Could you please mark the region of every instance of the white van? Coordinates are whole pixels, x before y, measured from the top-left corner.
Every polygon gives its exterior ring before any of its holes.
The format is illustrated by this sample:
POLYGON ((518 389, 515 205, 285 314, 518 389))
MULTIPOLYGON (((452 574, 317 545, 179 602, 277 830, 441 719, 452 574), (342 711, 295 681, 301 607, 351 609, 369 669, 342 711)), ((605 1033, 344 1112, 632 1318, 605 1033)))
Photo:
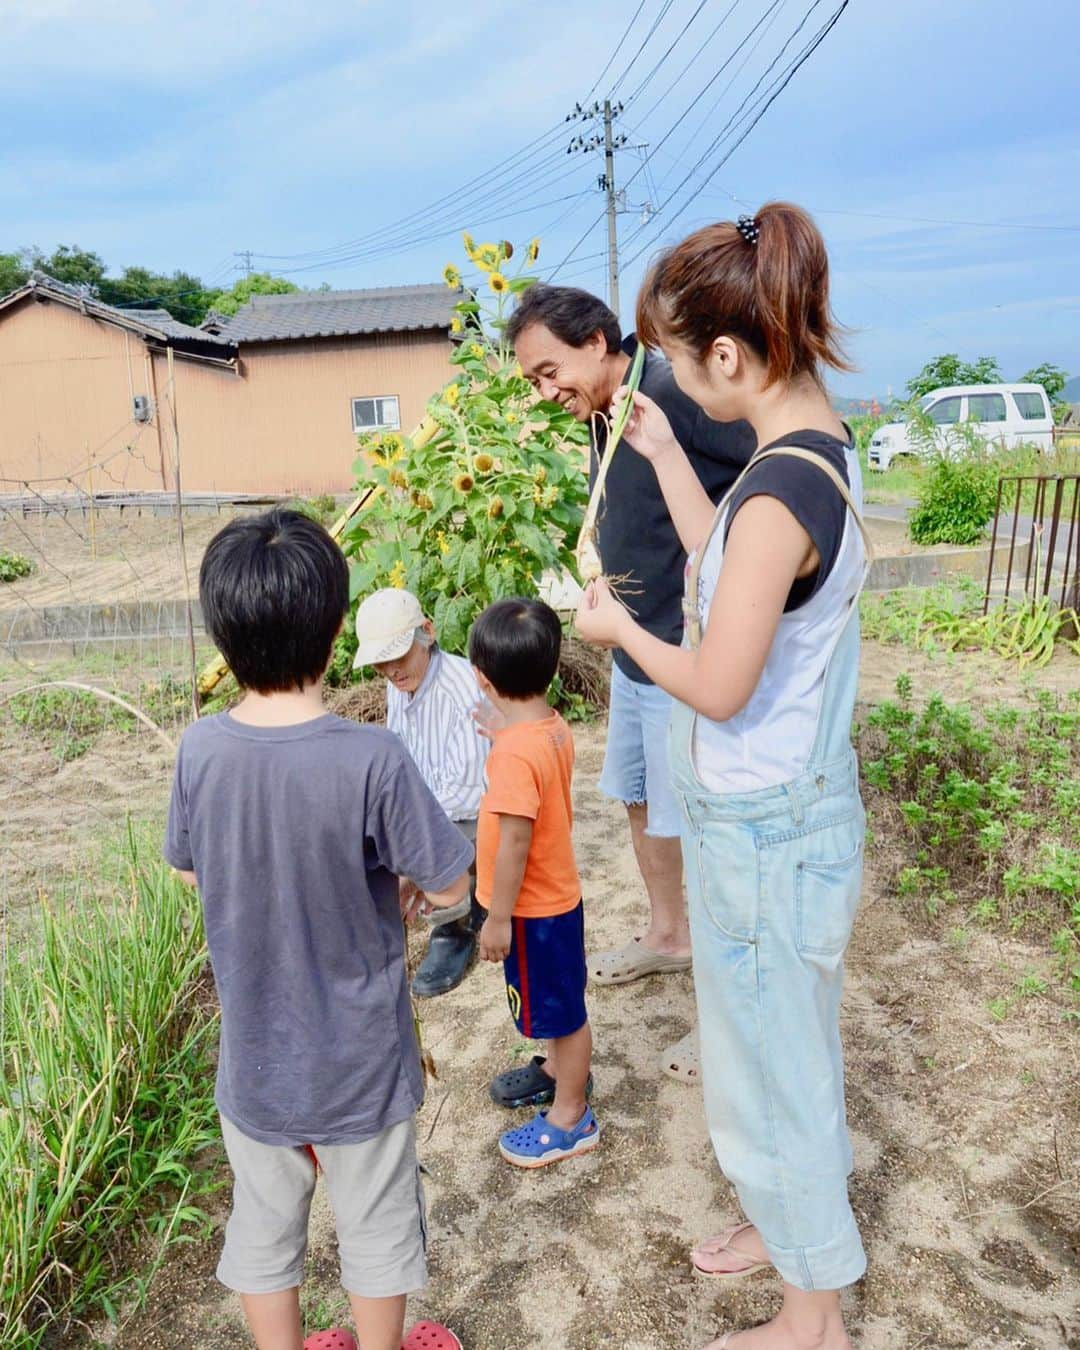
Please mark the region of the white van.
POLYGON ((1053 419, 1049 400, 1042 386, 1034 384, 1000 384, 943 388, 924 395, 919 405, 935 425, 935 446, 921 444, 909 424, 902 419, 882 425, 873 435, 867 452, 870 469, 886 471, 896 457, 903 455, 924 455, 945 451, 961 442, 957 430, 960 424, 969 423, 976 434, 990 446, 1009 448, 1023 444, 1035 445, 1043 454, 1053 448, 1053 419))

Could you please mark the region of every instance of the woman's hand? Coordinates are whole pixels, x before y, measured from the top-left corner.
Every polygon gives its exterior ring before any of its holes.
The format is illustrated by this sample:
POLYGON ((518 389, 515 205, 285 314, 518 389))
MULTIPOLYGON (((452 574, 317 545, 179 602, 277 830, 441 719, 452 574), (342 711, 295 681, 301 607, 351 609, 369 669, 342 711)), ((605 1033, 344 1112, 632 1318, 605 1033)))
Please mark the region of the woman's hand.
MULTIPOLYGON (((666 414, 653 400, 639 392, 632 394, 633 408, 623 433, 623 439, 647 460, 654 461, 679 446, 666 414)), ((613 422, 628 395, 627 386, 622 386, 616 391, 611 404, 611 415, 613 422)))
POLYGON ((632 621, 626 610, 616 597, 605 580, 601 578, 588 583, 578 607, 575 623, 578 632, 585 641, 604 647, 618 647, 622 645, 621 637, 625 624, 632 621))

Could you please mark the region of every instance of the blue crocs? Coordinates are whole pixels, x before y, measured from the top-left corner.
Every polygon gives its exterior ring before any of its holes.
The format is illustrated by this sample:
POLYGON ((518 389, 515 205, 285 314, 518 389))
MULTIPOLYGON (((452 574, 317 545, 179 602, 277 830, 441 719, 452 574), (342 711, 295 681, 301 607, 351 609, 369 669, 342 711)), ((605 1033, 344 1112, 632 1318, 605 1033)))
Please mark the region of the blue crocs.
POLYGON ((591 1150, 599 1143, 600 1129, 591 1109, 587 1106, 584 1115, 570 1131, 562 1130, 547 1121, 547 1112, 542 1110, 526 1125, 504 1133, 499 1139, 499 1149, 503 1159, 516 1166, 529 1169, 541 1167, 591 1150))

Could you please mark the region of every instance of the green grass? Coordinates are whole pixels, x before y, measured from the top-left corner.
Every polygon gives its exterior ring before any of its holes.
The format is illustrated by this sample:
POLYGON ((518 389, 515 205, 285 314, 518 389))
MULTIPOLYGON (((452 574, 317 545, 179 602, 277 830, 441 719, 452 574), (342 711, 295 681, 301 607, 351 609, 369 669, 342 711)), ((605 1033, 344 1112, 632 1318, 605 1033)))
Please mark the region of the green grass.
POLYGON ((212 1064, 217 1022, 202 980, 206 957, 197 897, 129 833, 126 843, 127 879, 122 891, 103 901, 84 892, 61 895, 42 903, 40 932, 17 948, 9 944, 0 962, 3 996, 0 1024, 0 1238, 4 1272, 0 1290, 0 1346, 31 1350, 47 1337, 66 1336, 73 1318, 103 1312, 115 1317, 122 1305, 144 1292, 146 1282, 127 1272, 122 1257, 136 1239, 149 1234, 163 1245, 189 1237, 203 1219, 191 1200, 207 1182, 197 1171, 197 1156, 215 1137, 212 1064))

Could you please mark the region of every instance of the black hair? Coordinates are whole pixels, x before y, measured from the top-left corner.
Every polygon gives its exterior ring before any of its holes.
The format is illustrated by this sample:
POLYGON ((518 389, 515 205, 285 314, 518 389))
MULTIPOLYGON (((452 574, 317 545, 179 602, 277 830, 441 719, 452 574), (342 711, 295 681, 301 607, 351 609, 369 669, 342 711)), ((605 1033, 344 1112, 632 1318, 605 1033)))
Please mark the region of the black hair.
POLYGON ((469 658, 474 667, 488 679, 500 695, 512 699, 525 699, 546 694, 558 668, 562 635, 561 623, 555 611, 543 601, 531 598, 511 597, 494 602, 481 613, 472 626, 469 637, 469 658))
POLYGON ((582 348, 597 330, 603 333, 609 354, 617 354, 621 349, 622 336, 618 318, 604 301, 584 290, 571 287, 560 287, 537 283, 527 288, 522 294, 506 325, 506 337, 513 346, 526 328, 534 324, 543 324, 559 340, 575 348, 582 348))
POLYGON ((215 535, 204 553, 199 576, 199 591, 205 626, 242 687, 264 694, 304 687, 322 676, 348 605, 348 568, 341 550, 322 526, 294 510, 275 508, 262 514, 234 519, 215 535))

